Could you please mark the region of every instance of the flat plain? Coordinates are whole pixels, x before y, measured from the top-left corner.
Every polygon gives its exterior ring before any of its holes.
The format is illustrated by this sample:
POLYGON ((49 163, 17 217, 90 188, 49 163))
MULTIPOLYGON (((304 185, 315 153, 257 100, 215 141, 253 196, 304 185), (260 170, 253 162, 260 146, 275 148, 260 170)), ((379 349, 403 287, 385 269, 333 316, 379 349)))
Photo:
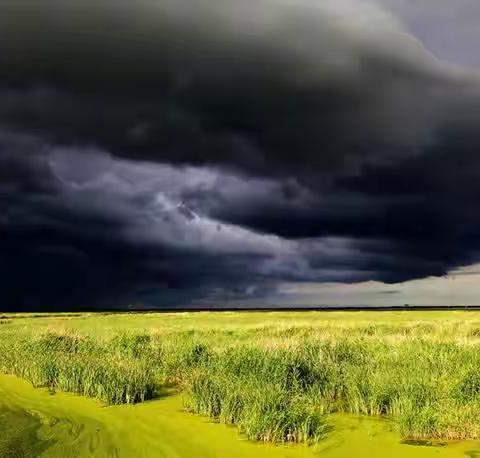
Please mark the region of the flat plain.
POLYGON ((128 456, 129 450, 142 450, 141 456, 190 456, 194 448, 198 456, 222 456, 234 443, 239 456, 348 456, 347 445, 358 451, 363 442, 366 454, 380 456, 388 444, 389 451, 400 456, 461 456, 479 452, 480 430, 480 311, 398 311, 394 312, 354 311, 350 312, 215 312, 63 314, 3 314, 0 319, 0 388, 0 422, 11 427, 0 441, 0 456, 14 456, 20 449, 25 456, 68 456, 81 456, 80 449, 98 456, 128 456), (128 431, 134 423, 141 445, 130 442, 128 431), (348 438, 336 441, 346 430, 348 438), (65 404, 69 413, 58 411, 65 404))

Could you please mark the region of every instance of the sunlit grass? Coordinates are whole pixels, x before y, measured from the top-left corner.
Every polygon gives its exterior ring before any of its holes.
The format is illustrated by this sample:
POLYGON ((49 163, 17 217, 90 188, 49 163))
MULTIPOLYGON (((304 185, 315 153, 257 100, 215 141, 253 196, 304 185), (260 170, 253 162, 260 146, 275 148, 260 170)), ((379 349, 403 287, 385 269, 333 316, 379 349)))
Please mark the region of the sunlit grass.
POLYGON ((136 403, 155 397, 164 385, 174 386, 185 392, 185 409, 226 424, 236 425, 243 434, 253 440, 280 442, 314 442, 322 438, 328 427, 328 414, 338 412, 393 418, 404 439, 459 439, 480 437, 480 318, 478 314, 452 313, 427 315, 413 314, 293 314, 290 321, 287 314, 246 314, 126 315, 84 316, 21 318, 10 316, 0 328, 0 371, 28 379, 35 385, 96 397, 108 404, 136 403))

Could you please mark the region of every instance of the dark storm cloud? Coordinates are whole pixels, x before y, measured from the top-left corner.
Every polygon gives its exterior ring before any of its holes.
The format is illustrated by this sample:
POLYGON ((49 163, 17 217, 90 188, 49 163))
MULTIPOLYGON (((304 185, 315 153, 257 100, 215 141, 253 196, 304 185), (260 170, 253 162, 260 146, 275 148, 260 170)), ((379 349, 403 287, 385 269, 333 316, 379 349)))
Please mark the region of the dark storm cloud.
POLYGON ((206 0, 115 2, 108 0, 80 2, 6 0, 0 7, 1 70, 2 102, 0 121, 12 127, 35 129, 53 140, 73 144, 91 144, 128 156, 179 163, 220 164, 259 173, 300 173, 315 183, 319 172, 351 167, 367 159, 399 153, 393 146, 427 143, 434 131, 438 99, 470 79, 468 73, 438 61, 413 37, 404 32, 395 18, 371 2, 333 1, 318 2, 206 0))
POLYGON ((281 281, 365 279, 371 274, 364 272, 365 256, 347 241, 327 239, 304 242, 296 242, 250 231, 239 226, 225 224, 208 216, 208 210, 217 199, 238 199, 246 189, 273 196, 282 185, 270 180, 241 177, 203 168, 180 168, 169 165, 120 160, 98 150, 80 150, 43 144, 35 137, 3 132, 0 136, 0 162, 2 171, 10 171, 0 183, 0 204, 4 211, 0 218, 0 273, 2 280, 1 301, 3 310, 125 307, 139 304, 174 307, 205 302, 210 305, 213 299, 260 298, 281 281), (206 197, 219 187, 225 196, 214 198, 206 197), (191 198, 194 189, 205 191, 191 198), (318 257, 324 261, 316 266, 318 257))
POLYGON ((274 233, 287 238, 321 237, 333 234, 337 236, 361 240, 390 240, 384 256, 372 257, 372 269, 378 272, 376 278, 389 282, 394 282, 433 275, 443 275, 453 267, 478 262, 480 252, 479 215, 477 208, 480 197, 479 163, 478 150, 480 139, 476 130, 466 129, 440 138, 420 154, 397 161, 392 164, 378 164, 365 167, 360 174, 344 176, 334 186, 298 203, 279 198, 270 201, 259 199, 247 205, 227 206, 217 206, 214 210, 215 217, 268 233, 274 233))
MULTIPOLYGON (((156 302, 168 306, 175 306, 191 299, 192 295, 202 297, 213 278, 228 287, 230 283, 239 288, 243 280, 234 277, 236 266, 225 257, 217 256, 145 240, 133 243, 121 232, 129 225, 128 212, 127 203, 119 199, 84 205, 81 199, 66 195, 68 186, 62 180, 61 171, 52 166, 53 156, 51 147, 42 144, 32 137, 3 133, 0 137, 0 169, 2 176, 0 183, 0 206, 4 209, 0 218, 0 275, 2 279, 1 310, 48 310, 103 307, 122 307, 142 302, 142 296, 154 287, 159 297, 156 302)), ((77 168, 72 174, 71 186, 79 186, 99 173, 98 167, 89 171, 92 163, 101 164, 104 157, 91 153, 87 160, 77 160, 77 168)))
MULTIPOLYGON (((409 30, 423 29, 427 42, 437 35, 411 19, 419 7, 394 0, 255 0, 167 0, 113 1, 3 0, 0 6, 0 204, 0 274, 5 283, 0 298, 3 308, 45 307, 122 306, 132 303, 166 305, 268 295, 279 282, 306 281, 314 282, 380 280, 388 283, 444 274, 452 268, 480 260, 478 232, 479 169, 480 79, 475 72, 439 61, 388 10, 393 7, 407 21, 409 30)), ((470 2, 469 17, 480 14, 470 2)))

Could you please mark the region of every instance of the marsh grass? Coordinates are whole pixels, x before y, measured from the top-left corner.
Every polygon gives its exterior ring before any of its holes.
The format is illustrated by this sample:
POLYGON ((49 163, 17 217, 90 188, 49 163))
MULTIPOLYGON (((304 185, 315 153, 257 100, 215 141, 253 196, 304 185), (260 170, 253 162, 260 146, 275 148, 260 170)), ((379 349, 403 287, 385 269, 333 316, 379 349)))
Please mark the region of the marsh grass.
POLYGON ((98 398, 108 404, 118 404, 142 402, 154 396, 156 386, 151 365, 145 359, 121 358, 89 339, 71 335, 48 332, 39 336, 18 336, 10 335, 10 339, 4 339, 0 344, 0 366, 3 372, 13 374, 31 381, 34 386, 61 390, 98 398))
POLYGON ((480 382, 479 321, 426 322, 418 320, 410 322, 321 322, 317 324, 271 322, 257 326, 187 328, 176 324, 174 328, 112 330, 101 335, 60 327, 4 327, 0 332, 0 370, 30 380, 34 385, 72 392, 98 398, 107 404, 137 403, 154 397, 164 384, 173 384, 185 393, 185 409, 229 425, 236 425, 249 440, 311 443, 320 440, 328 429, 328 415, 337 412, 388 417, 395 421, 403 438, 411 441, 420 440, 480 438, 480 382))
POLYGON ((325 417, 318 406, 307 396, 292 392, 279 385, 250 377, 237 379, 221 376, 211 375, 207 372, 198 372, 190 380, 186 402, 187 409, 195 413, 206 415, 225 424, 236 425, 249 439, 262 441, 283 442, 315 442, 322 438, 327 426, 325 417))

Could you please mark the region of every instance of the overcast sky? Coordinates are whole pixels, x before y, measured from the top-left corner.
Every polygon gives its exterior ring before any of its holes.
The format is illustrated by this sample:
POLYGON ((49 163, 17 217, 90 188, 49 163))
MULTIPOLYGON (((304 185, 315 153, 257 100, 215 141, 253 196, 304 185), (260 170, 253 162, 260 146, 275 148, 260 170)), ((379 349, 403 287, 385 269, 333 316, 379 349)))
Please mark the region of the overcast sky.
POLYGON ((1 0, 0 15, 0 308, 4 310, 148 307, 243 304, 288 305, 323 305, 480 304, 480 155, 480 3, 476 0, 165 0, 43 0, 1 0))

